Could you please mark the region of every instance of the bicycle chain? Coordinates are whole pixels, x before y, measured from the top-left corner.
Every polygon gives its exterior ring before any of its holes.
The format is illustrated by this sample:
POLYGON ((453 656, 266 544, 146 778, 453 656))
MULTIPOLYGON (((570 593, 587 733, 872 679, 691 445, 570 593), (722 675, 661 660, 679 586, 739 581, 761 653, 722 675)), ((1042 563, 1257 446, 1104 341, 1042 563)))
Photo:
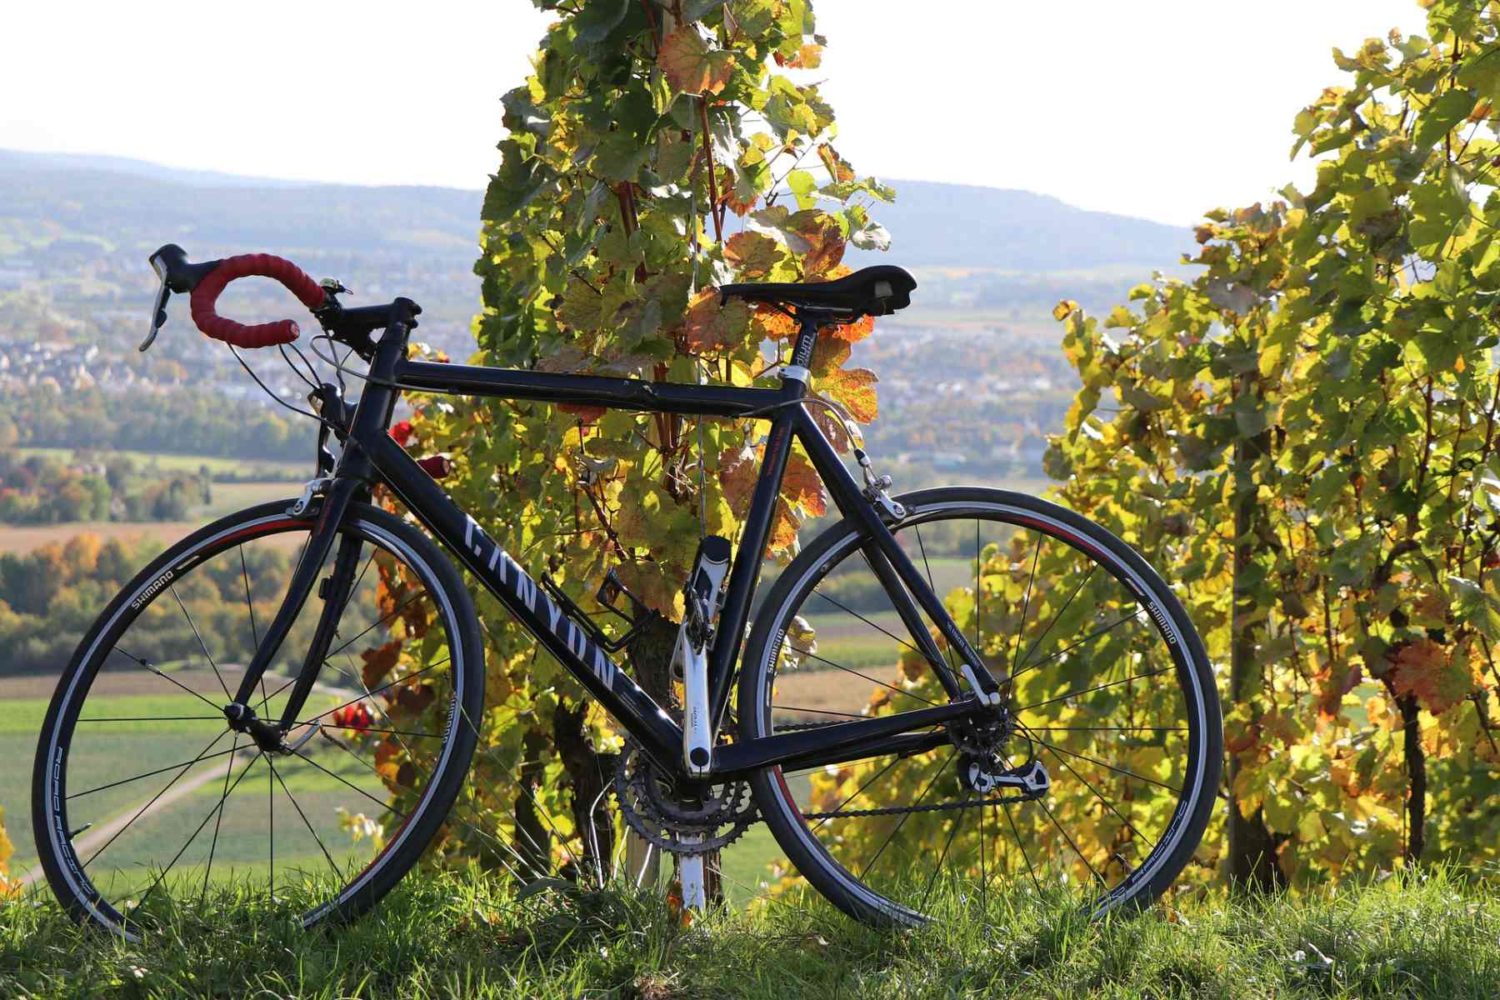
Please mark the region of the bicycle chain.
POLYGON ((1003 796, 996 798, 917 806, 872 808, 868 809, 826 812, 801 812, 802 819, 821 819, 905 814, 952 810, 973 807, 1031 801, 1037 796, 1020 795, 1003 796))

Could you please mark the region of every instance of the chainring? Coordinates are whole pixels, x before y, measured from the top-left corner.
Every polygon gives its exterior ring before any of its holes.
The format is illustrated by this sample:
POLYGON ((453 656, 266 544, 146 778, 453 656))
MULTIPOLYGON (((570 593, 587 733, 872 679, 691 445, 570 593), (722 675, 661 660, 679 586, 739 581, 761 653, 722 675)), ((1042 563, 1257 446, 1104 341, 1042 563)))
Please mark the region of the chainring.
POLYGON ((731 781, 709 786, 710 794, 695 800, 684 800, 671 795, 667 778, 635 742, 630 740, 619 757, 614 780, 614 787, 622 814, 631 829, 658 848, 677 854, 703 854, 725 847, 741 836, 759 818, 745 781, 731 781))

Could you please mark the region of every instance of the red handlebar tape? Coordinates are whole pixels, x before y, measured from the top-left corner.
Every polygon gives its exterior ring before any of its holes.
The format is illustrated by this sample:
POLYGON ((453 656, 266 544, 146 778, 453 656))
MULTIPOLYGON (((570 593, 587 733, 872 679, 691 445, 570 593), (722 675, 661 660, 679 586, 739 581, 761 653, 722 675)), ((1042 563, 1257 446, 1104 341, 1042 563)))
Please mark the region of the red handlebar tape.
POLYGON ((249 276, 264 276, 278 281, 290 291, 310 310, 316 310, 325 303, 325 293, 322 287, 292 262, 270 254, 246 254, 225 259, 198 283, 191 295, 191 312, 194 322, 205 335, 242 348, 255 348, 292 342, 299 336, 299 326, 291 319, 248 326, 220 316, 215 311, 216 300, 230 281, 249 276))

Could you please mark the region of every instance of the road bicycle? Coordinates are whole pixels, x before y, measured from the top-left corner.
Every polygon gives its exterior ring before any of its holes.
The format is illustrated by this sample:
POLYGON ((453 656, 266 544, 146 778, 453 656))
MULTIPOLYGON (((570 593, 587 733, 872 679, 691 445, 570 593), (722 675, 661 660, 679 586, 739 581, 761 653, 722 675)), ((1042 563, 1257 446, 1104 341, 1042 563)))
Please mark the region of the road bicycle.
POLYGON ((255 254, 195 264, 171 244, 150 257, 161 282, 145 348, 158 336, 171 294, 187 294, 201 332, 240 348, 286 346, 300 332, 292 320, 247 327, 218 315, 214 303, 229 282, 252 274, 278 280, 312 311, 341 374, 363 364, 358 400, 345 399, 343 380, 317 383, 309 398, 319 429, 317 474, 297 497, 261 504, 222 518, 169 547, 108 603, 61 677, 40 737, 34 777, 34 833, 46 879, 72 915, 131 936, 153 908, 230 883, 260 887, 308 926, 368 912, 436 842, 531 886, 544 874, 607 876, 601 831, 585 802, 568 824, 517 800, 513 830, 483 818, 488 774, 539 774, 537 752, 493 734, 499 757, 471 763, 485 721, 483 629, 455 560, 607 711, 628 738, 612 776, 601 774, 593 806, 612 793, 628 826, 648 843, 692 860, 725 846, 762 820, 794 871, 848 916, 874 924, 919 925, 936 890, 981 903, 994 893, 1065 893, 1096 914, 1153 902, 1188 864, 1208 822, 1220 774, 1221 714, 1205 648, 1172 590, 1140 556, 1099 525, 1029 494, 966 486, 897 495, 856 445, 857 479, 815 418, 831 406, 809 391, 811 352, 827 328, 906 307, 916 283, 902 268, 877 265, 825 283, 724 285, 721 295, 792 316, 797 333, 776 374, 753 386, 703 385, 443 363, 408 356, 420 308, 409 299, 347 308, 338 282, 317 283, 285 259, 255 254), (765 422, 763 458, 737 540, 705 536, 689 581, 672 661, 683 694, 680 714, 652 698, 614 658, 648 611, 610 573, 593 614, 521 563, 547 553, 545 540, 515 539, 517 558, 446 495, 433 462, 418 463, 389 432, 402 392, 462 395, 765 422), (759 596, 763 559, 794 442, 812 463, 841 519, 809 542, 759 596))

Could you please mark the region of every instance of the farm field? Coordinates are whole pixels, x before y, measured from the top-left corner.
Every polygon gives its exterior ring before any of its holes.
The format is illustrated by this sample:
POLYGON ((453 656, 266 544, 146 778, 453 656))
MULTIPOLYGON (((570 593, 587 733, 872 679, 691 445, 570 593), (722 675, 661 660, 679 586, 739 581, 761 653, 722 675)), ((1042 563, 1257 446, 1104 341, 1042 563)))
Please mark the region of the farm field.
POLYGON ((244 507, 274 499, 296 496, 302 488, 302 482, 216 483, 212 485, 213 502, 195 507, 189 520, 153 522, 128 522, 106 521, 42 525, 16 525, 0 524, 0 554, 22 554, 52 543, 64 543, 80 534, 93 534, 105 540, 150 539, 164 546, 196 530, 208 521, 244 507))
MULTIPOLYGON (((93 453, 102 457, 113 456, 125 457, 142 468, 156 467, 164 472, 197 473, 206 466, 211 476, 231 475, 240 478, 254 477, 258 479, 291 481, 308 474, 309 463, 256 459, 245 459, 125 450, 121 451, 97 451, 93 453)), ((39 456, 67 462, 78 452, 74 448, 22 447, 15 450, 22 456, 39 456)))
MULTIPOLYGON (((181 691, 166 680, 147 671, 101 671, 85 705, 71 751, 75 764, 96 790, 69 788, 70 802, 70 823, 102 825, 137 807, 174 776, 174 768, 196 757, 225 728, 204 701, 181 691), (154 787, 143 794, 134 782, 107 788, 111 783, 166 768, 140 782, 154 787), (82 726, 83 719, 100 720, 93 727, 82 726)), ((13 872, 25 873, 36 861, 29 814, 32 761, 53 685, 51 677, 0 678, 0 752, 19 765, 0 770, 0 807, 6 808, 6 829, 14 843, 13 872)), ((335 807, 316 808, 322 798, 348 799, 336 780, 295 762, 282 774, 291 792, 322 822, 315 824, 326 837, 337 825, 335 807)), ((207 760, 184 773, 180 789, 191 785, 190 796, 203 803, 201 811, 190 802, 171 811, 178 826, 190 813, 210 810, 219 798, 215 783, 203 777, 222 774, 233 755, 227 736, 216 748, 218 764, 207 760)), ((286 862, 317 857, 315 844, 295 827, 277 829, 286 862)), ((141 846, 176 833, 180 842, 191 832, 147 816, 132 834, 141 846)), ((219 682, 210 671, 185 669, 169 672, 174 680, 204 694, 219 691, 219 682)), ((227 810, 223 824, 224 843, 232 844, 237 828, 264 821, 264 816, 227 810)), ((336 774, 359 785, 368 774, 347 773, 359 763, 319 759, 336 774)), ((339 703, 333 695, 315 693, 309 707, 313 714, 339 703)), ((297 820, 289 809, 283 819, 297 820)), ((116 864, 128 868, 128 858, 116 864)))

